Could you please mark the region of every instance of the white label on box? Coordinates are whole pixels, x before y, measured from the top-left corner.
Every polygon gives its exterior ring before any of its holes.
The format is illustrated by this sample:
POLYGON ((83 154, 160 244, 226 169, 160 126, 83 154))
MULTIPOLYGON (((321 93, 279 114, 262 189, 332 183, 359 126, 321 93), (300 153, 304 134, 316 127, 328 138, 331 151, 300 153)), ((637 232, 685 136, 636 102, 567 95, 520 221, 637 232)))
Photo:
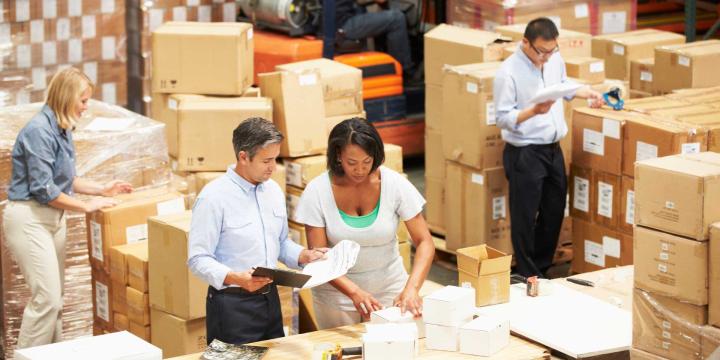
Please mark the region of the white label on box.
POLYGON ((70 39, 68 42, 68 61, 71 63, 78 63, 82 61, 83 50, 82 45, 82 39, 70 39))
POLYGON ((659 255, 660 260, 665 261, 669 260, 669 253, 662 251, 659 255))
POLYGON ((483 175, 475 173, 472 173, 471 176, 471 180, 472 182, 477 184, 482 185, 484 184, 484 179, 483 175))
POLYGON ((601 181, 598 181, 598 208, 597 210, 599 215, 609 218, 612 218, 613 190, 613 185, 605 183, 601 181))
POLYGON ((164 23, 164 9, 153 9, 149 11, 148 20, 148 27, 151 33, 164 23))
POLYGON ((83 64, 83 71, 93 83, 97 83, 97 62, 90 62, 83 64))
POLYGON ((671 344, 672 343, 668 342, 663 341, 662 344, 662 348, 665 350, 669 350, 671 346, 671 344))
POLYGON ((620 122, 616 120, 605 118, 603 118, 603 135, 612 138, 616 139, 620 139, 620 122))
POLYGON ((466 85, 466 90, 468 93, 477 94, 478 92, 478 87, 477 83, 471 82, 467 82, 466 85))
POLYGON ((232 3, 227 3, 223 4, 223 22, 235 22, 236 20, 237 15, 236 6, 234 2, 230 2, 232 3))
POLYGON ((68 16, 73 17, 80 16, 82 13, 82 0, 69 0, 68 3, 68 16))
POLYGON ((575 5, 575 17, 579 19, 580 18, 587 18, 589 14, 589 8, 587 3, 581 3, 583 4, 579 4, 575 5))
POLYGON ((43 65, 53 65, 57 63, 57 43, 53 41, 49 42, 43 42, 43 65))
POLYGON ((496 120, 494 102, 488 102, 486 105, 486 124, 492 126, 496 125, 496 120))
POLYGON ((67 40, 70 38, 71 32, 70 26, 70 22, 69 18, 61 18, 57 20, 56 29, 56 39, 59 41, 63 40, 67 40))
POLYGON ((101 319, 107 322, 110 322, 109 296, 108 286, 98 281, 95 281, 95 285, 96 295, 95 299, 96 301, 96 315, 101 319))
POLYGON ((645 71, 641 71, 640 74, 640 80, 646 82, 652 82, 653 80, 653 76, 651 72, 645 71))
POLYGON ((18 68, 27 68, 31 67, 32 58, 31 49, 31 45, 18 45, 16 49, 17 53, 17 64, 18 68))
POLYGON ((247 40, 252 40, 254 36, 254 32, 252 28, 250 28, 249 30, 248 28, 247 35, 247 40))
POLYGON ((100 224, 96 222, 91 220, 90 223, 90 235, 92 249, 91 256, 101 262, 103 261, 103 244, 102 229, 100 224))
POLYGON ((177 110, 178 106, 178 102, 174 99, 168 99, 168 108, 172 110, 177 110))
POLYGON ((299 244, 300 244, 301 240, 301 233, 299 230, 291 228, 288 229, 288 234, 291 240, 296 243, 299 244))
POLYGON ((506 200, 505 196, 500 196, 498 197, 494 197, 492 201, 493 201, 493 220, 503 219, 506 218, 506 200))
POLYGON ((212 11, 211 6, 208 5, 198 6, 198 21, 201 22, 211 22, 211 15, 212 11))
POLYGON ((44 90, 47 85, 47 78, 46 71, 44 67, 38 67, 32 69, 32 76, 33 90, 44 90))
POLYGON ((562 21, 560 17, 558 16, 548 16, 549 19, 555 24, 558 29, 562 29, 562 21))
POLYGON ((22 105, 29 104, 30 102, 30 95, 28 91, 26 90, 22 90, 17 92, 16 97, 16 105, 22 105))
POLYGON ((286 180, 287 184, 299 187, 303 187, 302 180, 302 165, 290 162, 285 162, 286 170, 286 180))
POLYGON ((697 143, 686 143, 681 145, 681 152, 682 154, 686 154, 699 153, 700 151, 700 143, 695 142, 697 143))
POLYGON ((636 162, 645 160, 657 158, 658 147, 654 145, 642 142, 643 141, 637 141, 636 152, 636 162))
POLYGON ((176 6, 178 7, 173 7, 172 12, 173 21, 186 21, 187 17, 187 12, 186 7, 182 6, 176 6))
POLYGON ((29 0, 16 0, 15 5, 15 22, 21 22, 26 21, 30 19, 30 7, 29 0))
POLYGON ((108 14, 114 13, 115 11, 115 0, 102 0, 101 5, 101 13, 108 14))
POLYGON ((179 197, 174 199, 158 203, 157 206, 157 211, 158 215, 165 215, 178 213, 185 212, 185 207, 183 197, 179 197))
POLYGON ((662 337, 667 339, 671 339, 671 335, 669 331, 663 331, 662 333, 662 337))
POLYGON ((311 86, 317 84, 317 76, 314 74, 305 74, 299 76, 299 85, 302 86, 311 86))
POLYGON ((669 245, 666 243, 661 243, 661 250, 664 251, 669 251, 669 245))
POLYGON ((613 53, 617 55, 624 56, 625 51, 625 47, 623 45, 615 44, 613 46, 613 53))
POLYGON ((686 67, 690 67, 690 58, 686 56, 678 56, 678 64, 686 67))
POLYGON ((111 60, 115 59, 116 45, 114 36, 106 36, 102 38, 102 60, 111 60))
POLYGON ((583 151, 587 152, 601 156, 604 156, 604 137, 602 133, 589 129, 583 129, 583 151))
POLYGON ((94 15, 87 15, 82 17, 82 39, 88 39, 96 37, 96 24, 94 15))
POLYGON ((187 0, 186 3, 187 6, 198 6, 200 3, 200 1, 198 0, 187 0))
POLYGON ((585 212, 589 212, 589 180, 576 176, 574 178, 574 196, 573 207, 578 210, 585 212))
POLYGON ((616 258, 620 258, 621 252, 621 244, 620 240, 607 236, 603 236, 603 251, 605 255, 616 258))
POLYGON ((601 267, 605 267, 605 258, 602 245, 589 240, 584 240, 584 256, 585 262, 601 267))
POLYGON ((44 40, 44 20, 34 20, 30 22, 30 39, 31 43, 42 43, 44 40))
POLYGON ((10 44, 12 40, 11 33, 11 28, 10 24, 0 24, 0 45, 5 46, 9 45, 9 42, 10 44))
POLYGON ((620 33, 626 31, 626 11, 618 11, 616 12, 604 12, 602 18, 602 34, 620 33))
POLYGON ((634 192, 633 190, 629 190, 627 191, 626 212, 626 218, 625 220, 627 224, 634 225, 634 192))
POLYGON ((658 264, 658 270, 663 273, 667 273, 667 265, 665 264, 658 264))
MULTIPOLYGON (((496 28, 500 25, 498 22, 492 21, 485 19, 483 22, 483 30, 487 31, 491 31, 494 32, 496 28)), ((454 25, 461 27, 469 28, 469 25, 464 23, 455 23, 454 25)))
POLYGON ((674 202, 670 201, 666 201, 665 206, 666 208, 671 210, 675 209, 675 205, 674 202))
POLYGON ((589 69, 591 73, 597 73, 604 72, 604 61, 599 61, 591 63, 589 69))
POLYGON ((57 0, 43 0, 43 18, 46 19, 52 19, 57 17, 57 0))
POLYGON ((140 225, 128 226, 126 229, 126 242, 129 244, 148 239, 148 228, 147 223, 139 224, 140 225))
POLYGON ((671 328, 671 323, 669 321, 665 320, 663 320, 662 323, 662 327, 665 329, 670 330, 671 328))
POLYGON ((117 104, 116 83, 112 82, 114 83, 103 83, 102 86, 102 101, 113 105, 117 104))

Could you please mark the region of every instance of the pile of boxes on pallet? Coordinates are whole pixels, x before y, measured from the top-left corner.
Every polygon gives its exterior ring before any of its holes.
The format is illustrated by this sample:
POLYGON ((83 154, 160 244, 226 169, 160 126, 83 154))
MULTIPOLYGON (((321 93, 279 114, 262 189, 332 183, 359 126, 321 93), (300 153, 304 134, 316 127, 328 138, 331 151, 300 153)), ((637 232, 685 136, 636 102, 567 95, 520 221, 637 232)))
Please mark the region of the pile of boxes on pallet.
POLYGON ((713 326, 720 326, 720 268, 717 260, 720 255, 720 223, 712 224, 720 219, 720 213, 715 205, 720 192, 720 154, 708 152, 694 154, 676 155, 642 161, 636 164, 635 176, 636 196, 636 220, 634 250, 635 274, 633 300, 633 348, 630 355, 634 359, 716 359, 720 345, 720 329, 713 326))

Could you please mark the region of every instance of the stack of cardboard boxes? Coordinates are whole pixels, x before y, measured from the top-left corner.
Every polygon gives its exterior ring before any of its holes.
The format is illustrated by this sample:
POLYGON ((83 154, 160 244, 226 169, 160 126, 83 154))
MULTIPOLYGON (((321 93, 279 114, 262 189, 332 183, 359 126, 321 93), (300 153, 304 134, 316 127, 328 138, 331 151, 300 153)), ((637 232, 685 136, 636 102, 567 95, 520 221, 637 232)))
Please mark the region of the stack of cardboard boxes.
POLYGON ((717 262, 710 254, 713 247, 718 245, 718 227, 710 224, 720 219, 720 212, 715 204, 720 193, 720 154, 708 152, 702 153, 670 156, 642 161, 636 164, 635 178, 636 192, 636 221, 634 249, 635 273, 633 304, 633 354, 640 358, 647 353, 670 359, 698 359, 711 358, 718 347, 718 330, 708 325, 709 303, 711 324, 718 325, 718 301, 717 290, 717 262))

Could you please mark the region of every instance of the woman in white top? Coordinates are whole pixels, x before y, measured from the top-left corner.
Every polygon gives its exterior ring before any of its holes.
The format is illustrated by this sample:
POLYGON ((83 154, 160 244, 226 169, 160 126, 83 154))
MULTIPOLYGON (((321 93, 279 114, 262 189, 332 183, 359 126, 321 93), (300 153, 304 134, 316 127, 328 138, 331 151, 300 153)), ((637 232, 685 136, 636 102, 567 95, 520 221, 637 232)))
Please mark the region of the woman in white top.
POLYGON ((345 239, 357 242, 361 247, 355 266, 349 270, 347 275, 313 289, 313 299, 318 325, 323 329, 352 324, 368 319, 372 311, 395 305, 418 316, 422 313, 422 300, 418 294, 430 268, 434 254, 434 246, 426 223, 421 213, 425 200, 411 183, 399 173, 381 166, 384 161, 383 143, 376 129, 364 119, 354 118, 342 122, 333 128, 328 139, 327 161, 328 171, 311 181, 304 191, 296 211, 296 221, 305 225, 309 248, 330 247, 345 239), (396 233, 399 220, 405 222, 416 249, 412 274, 408 276, 399 253, 396 233))

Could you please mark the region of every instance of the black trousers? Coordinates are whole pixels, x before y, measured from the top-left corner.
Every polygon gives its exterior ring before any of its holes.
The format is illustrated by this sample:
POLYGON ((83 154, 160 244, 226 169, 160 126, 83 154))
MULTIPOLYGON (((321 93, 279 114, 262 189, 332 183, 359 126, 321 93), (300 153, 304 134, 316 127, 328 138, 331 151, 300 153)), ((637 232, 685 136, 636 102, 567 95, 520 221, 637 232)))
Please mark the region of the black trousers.
POLYGON ((281 308, 277 287, 271 283, 270 290, 267 294, 244 294, 217 290, 209 286, 206 301, 206 329, 207 343, 209 344, 215 339, 228 343, 239 345, 259 341, 272 339, 284 336, 281 308))
POLYGON ((567 181, 563 155, 560 146, 556 143, 547 145, 530 145, 521 147, 505 144, 503 159, 506 176, 509 182, 509 199, 511 222, 511 237, 516 259, 516 273, 525 276, 544 276, 552 262, 563 220, 566 203, 567 181))

